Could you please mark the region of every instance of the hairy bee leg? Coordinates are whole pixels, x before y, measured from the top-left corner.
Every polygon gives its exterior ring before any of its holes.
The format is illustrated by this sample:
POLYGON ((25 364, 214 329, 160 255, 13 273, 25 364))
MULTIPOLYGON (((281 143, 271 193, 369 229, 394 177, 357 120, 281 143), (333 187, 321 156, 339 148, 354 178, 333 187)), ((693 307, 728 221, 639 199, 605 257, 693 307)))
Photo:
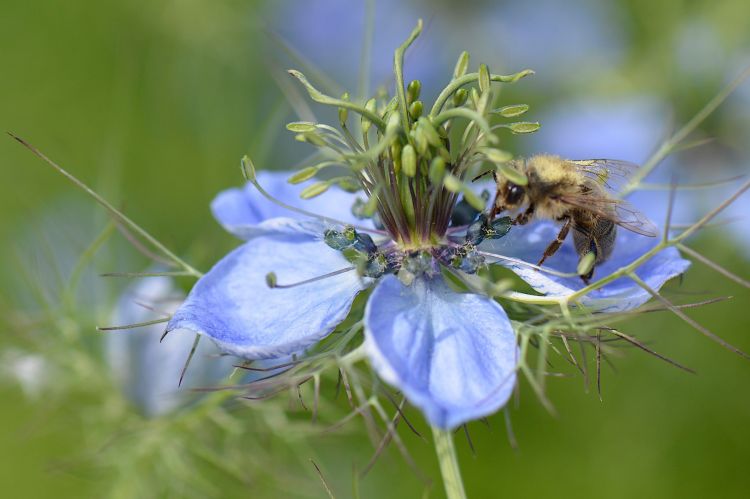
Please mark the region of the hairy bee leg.
POLYGON ((542 257, 537 264, 537 266, 541 266, 545 261, 548 258, 554 255, 558 250, 561 246, 567 236, 570 229, 572 223, 572 219, 567 218, 564 223, 556 238, 553 242, 549 244, 544 253, 542 257))
POLYGON ((531 219, 534 213, 534 205, 530 204, 528 208, 522 213, 517 216, 513 221, 513 225, 526 225, 531 219))
MULTIPOLYGON (((588 285, 593 275, 596 265, 593 265, 589 271, 584 275, 580 276, 585 285, 588 285)), ((595 239, 591 238, 589 246, 589 251, 595 254, 595 260, 598 259, 598 255, 599 253, 597 244, 595 239)))

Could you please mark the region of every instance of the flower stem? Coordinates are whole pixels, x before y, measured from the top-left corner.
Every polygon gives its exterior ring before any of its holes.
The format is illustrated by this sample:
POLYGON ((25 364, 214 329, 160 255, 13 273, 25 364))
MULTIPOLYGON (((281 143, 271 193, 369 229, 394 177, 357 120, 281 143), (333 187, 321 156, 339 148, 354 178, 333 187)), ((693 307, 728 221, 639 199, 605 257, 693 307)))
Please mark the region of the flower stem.
POLYGON ((464 489, 451 432, 434 426, 432 428, 436 452, 447 497, 449 499, 466 499, 466 495, 464 489))

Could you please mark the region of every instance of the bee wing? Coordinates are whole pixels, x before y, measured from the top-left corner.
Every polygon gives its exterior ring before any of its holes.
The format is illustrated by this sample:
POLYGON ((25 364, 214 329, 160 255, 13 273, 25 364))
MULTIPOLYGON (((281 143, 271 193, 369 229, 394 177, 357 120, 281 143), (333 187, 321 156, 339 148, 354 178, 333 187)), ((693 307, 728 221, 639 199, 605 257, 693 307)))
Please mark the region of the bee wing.
POLYGON ((639 169, 639 165, 626 161, 607 159, 587 159, 583 160, 567 160, 576 166, 576 169, 590 179, 605 187, 612 192, 618 192, 626 185, 633 173, 639 169))
POLYGON ((658 234, 658 230, 654 224, 644 215, 626 201, 607 196, 599 195, 590 192, 571 195, 565 195, 560 197, 561 201, 567 204, 593 213, 602 218, 609 220, 622 227, 635 233, 650 237, 654 237, 658 234))

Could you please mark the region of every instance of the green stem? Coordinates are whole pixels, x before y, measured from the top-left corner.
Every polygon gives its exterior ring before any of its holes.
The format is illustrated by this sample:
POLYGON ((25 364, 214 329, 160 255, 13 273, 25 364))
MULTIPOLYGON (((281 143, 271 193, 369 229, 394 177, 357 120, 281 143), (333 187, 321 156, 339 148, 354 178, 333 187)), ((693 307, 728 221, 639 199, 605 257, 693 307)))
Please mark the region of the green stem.
POLYGON ((184 261, 166 247, 153 236, 144 229, 121 212, 87 185, 53 161, 36 148, 21 138, 9 132, 9 135, 61 174, 91 197, 106 210, 110 213, 111 216, 140 236, 174 262, 177 266, 181 267, 187 272, 196 277, 202 277, 203 274, 184 261))
POLYGON ((483 115, 476 111, 464 107, 460 108, 453 108, 442 112, 438 115, 432 118, 432 124, 436 127, 451 119, 458 118, 465 118, 478 125, 488 138, 489 141, 493 143, 497 142, 497 138, 493 135, 490 127, 483 115))
POLYGON ((433 425, 432 430, 436 452, 446 493, 448 499, 466 499, 466 495, 463 485, 460 471, 451 432, 434 426, 433 425))
POLYGON ((643 179, 667 156, 691 133, 712 113, 722 104, 731 93, 750 76, 750 67, 748 67, 724 88, 701 109, 698 113, 670 138, 665 142, 658 149, 631 178, 628 184, 620 193, 621 197, 625 196, 638 188, 643 179))
POLYGON ((418 37, 422 30, 423 22, 419 19, 416 26, 407 39, 401 46, 397 48, 394 54, 394 74, 396 82, 396 88, 403 131, 408 135, 410 129, 408 111, 408 107, 405 93, 403 71, 404 54, 407 49, 414 41, 418 37))
MULTIPOLYGON (((450 84, 443 89, 434 104, 429 114, 429 117, 435 117, 442 109, 448 99, 460 88, 479 79, 479 73, 473 72, 452 80, 450 84)), ((498 82, 513 83, 526 76, 534 74, 534 70, 526 69, 512 75, 490 75, 491 82, 498 82)))

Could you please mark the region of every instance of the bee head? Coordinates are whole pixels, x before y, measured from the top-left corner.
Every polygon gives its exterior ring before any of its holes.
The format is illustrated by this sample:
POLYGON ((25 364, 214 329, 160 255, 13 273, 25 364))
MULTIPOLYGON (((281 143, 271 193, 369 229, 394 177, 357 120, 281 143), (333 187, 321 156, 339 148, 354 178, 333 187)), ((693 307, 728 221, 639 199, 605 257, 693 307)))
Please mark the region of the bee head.
MULTIPOLYGON (((528 191, 527 186, 520 185, 514 182, 505 175, 495 171, 493 175, 496 183, 496 195, 492 213, 501 213, 505 211, 513 211, 518 209, 528 203, 528 191)), ((510 163, 511 167, 521 172, 525 171, 525 163, 516 161, 510 163)))
POLYGON ((526 200, 526 188, 507 180, 502 182, 499 182, 497 195, 495 203, 495 208, 497 213, 500 213, 504 211, 512 211, 524 205, 526 200))
POLYGON ((505 186, 503 194, 504 200, 505 205, 509 208, 513 208, 517 207, 522 204, 525 198, 526 191, 524 187, 516 184, 512 182, 508 181, 505 186))

